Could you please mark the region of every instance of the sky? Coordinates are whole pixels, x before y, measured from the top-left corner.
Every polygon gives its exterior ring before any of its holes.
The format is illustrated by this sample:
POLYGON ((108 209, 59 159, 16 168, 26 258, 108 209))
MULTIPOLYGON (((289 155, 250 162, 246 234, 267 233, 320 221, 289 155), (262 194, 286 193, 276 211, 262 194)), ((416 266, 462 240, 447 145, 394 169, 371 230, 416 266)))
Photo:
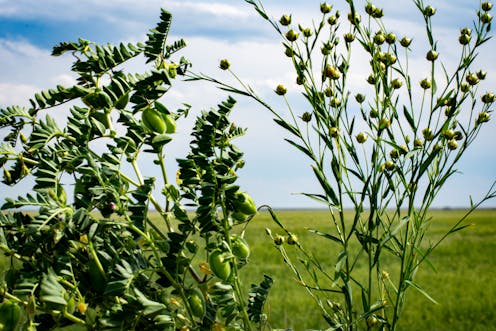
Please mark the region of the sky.
MULTIPOLYGON (((189 46, 180 53, 193 63, 192 70, 230 81, 230 76, 218 69, 219 60, 229 58, 234 71, 276 109, 287 114, 283 101, 272 92, 278 84, 285 84, 289 90, 288 96, 297 108, 307 108, 296 86, 290 64, 284 55, 281 41, 274 30, 256 14, 253 8, 242 0, 191 0, 187 1, 153 0, 83 0, 79 1, 55 0, 0 0, 0 107, 16 104, 28 106, 28 100, 34 93, 60 84, 66 86, 75 83, 74 75, 70 72, 71 56, 50 57, 52 47, 62 41, 74 41, 80 38, 91 40, 99 44, 143 41, 149 29, 155 26, 162 7, 173 13, 173 20, 169 41, 184 38, 189 46)), ((237 125, 248 129, 247 134, 234 142, 245 152, 246 166, 238 172, 240 186, 252 195, 257 204, 266 204, 280 208, 312 208, 321 206, 297 193, 305 192, 318 193, 319 188, 307 159, 284 142, 286 134, 273 123, 271 114, 257 104, 238 96, 239 103, 236 107, 232 119, 237 125)), ((496 177, 496 156, 494 145, 496 130, 494 120, 482 129, 479 139, 464 156, 458 167, 460 173, 451 178, 434 203, 436 207, 466 207, 469 203, 469 195, 476 200, 485 194, 496 177)), ((457 41, 459 29, 465 26, 471 27, 479 1, 467 0, 444 1, 430 0, 437 12, 433 19, 435 37, 439 40, 438 48, 441 59, 448 69, 456 63, 460 47, 457 41)), ((384 0, 373 2, 379 7, 384 7, 386 25, 399 36, 413 37, 416 51, 412 53, 410 64, 414 79, 419 80, 427 73, 425 57, 427 46, 421 18, 411 0, 396 0, 393 7, 390 2, 384 0)), ((209 84, 178 82, 165 99, 168 104, 177 105, 186 102, 192 105, 192 115, 213 107, 228 96, 209 84)), ((284 14, 293 14, 293 19, 307 26, 320 17, 319 6, 321 1, 307 0, 265 0, 264 5, 271 16, 277 18, 284 14)), ((188 150, 189 135, 194 116, 178 124, 178 132, 166 155, 171 174, 175 170, 175 159, 185 157, 188 150)), ((488 92, 496 86, 496 61, 492 60, 496 49, 495 40, 490 40, 483 49, 476 64, 489 74, 478 89, 488 92)), ((362 61, 352 73, 351 88, 364 89, 367 62, 362 61)), ((11 188, 0 183, 0 200, 13 195, 23 194, 20 187, 11 188)), ((146 174, 159 175, 159 170, 152 168, 145 159, 142 165, 146 174)), ((141 72, 146 69, 142 63, 131 63, 128 71, 141 72)), ((329 2, 346 13, 345 0, 329 2)), ((356 5, 362 12, 365 1, 356 1, 356 5)), ((63 112, 50 115, 62 120, 63 112)), ((495 200, 483 206, 496 207, 495 200)), ((362 60, 358 54, 357 63, 362 60)))

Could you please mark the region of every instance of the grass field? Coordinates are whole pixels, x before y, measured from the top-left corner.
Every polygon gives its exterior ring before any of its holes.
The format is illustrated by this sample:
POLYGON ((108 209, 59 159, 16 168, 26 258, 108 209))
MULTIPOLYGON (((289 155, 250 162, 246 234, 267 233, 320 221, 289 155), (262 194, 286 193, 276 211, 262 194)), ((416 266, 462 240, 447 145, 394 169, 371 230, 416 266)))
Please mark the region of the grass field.
MULTIPOLYGON (((422 295, 413 290, 408 293, 406 309, 403 314, 399 330, 453 330, 496 330, 496 288, 494 280, 496 276, 496 210, 481 210, 472 214, 467 222, 474 225, 452 236, 434 252, 430 259, 436 269, 435 271, 426 265, 417 275, 417 280, 440 305, 433 304, 422 295)), ((253 252, 250 264, 243 270, 246 274, 246 282, 258 282, 264 273, 271 275, 275 282, 269 298, 271 324, 275 327, 285 328, 289 327, 295 330, 318 329, 327 327, 316 306, 303 289, 296 284, 292 275, 265 232, 265 228, 269 227, 275 232, 280 231, 274 226, 267 213, 260 213, 248 227, 247 236, 253 252)), ((328 223, 326 211, 279 211, 278 215, 287 227, 298 235, 300 242, 307 247, 311 246, 318 256, 328 256, 332 261, 339 253, 334 246, 324 245, 304 229, 310 226, 324 230, 328 223)), ((431 215, 433 220, 430 231, 433 237, 443 234, 451 223, 465 213, 462 211, 433 211, 431 215)))
MULTIPOLYGON (((448 238, 431 257, 431 261, 435 267, 435 272, 426 265, 417 275, 417 281, 440 303, 436 306, 420 294, 412 290, 408 294, 406 307, 399 327, 400 331, 469 330, 489 331, 496 330, 496 290, 495 281, 496 273, 496 210, 481 210, 472 214, 467 222, 474 225, 448 238)), ((274 233, 280 232, 270 219, 268 213, 262 212, 256 216, 248 226, 246 236, 252 250, 250 262, 242 271, 243 282, 248 289, 250 283, 259 283, 265 274, 270 275, 275 281, 269 297, 268 308, 269 319, 273 328, 291 328, 296 331, 328 328, 315 304, 302 288, 297 285, 292 274, 273 245, 272 241, 265 233, 265 228, 271 228, 274 233)), ((278 216, 291 231, 297 234, 302 244, 330 263, 334 260, 339 252, 335 246, 329 246, 329 241, 320 241, 306 231, 307 226, 324 230, 328 225, 327 213, 323 211, 278 211, 278 216)), ((441 235, 455 219, 464 213, 463 211, 432 211, 431 236, 435 237, 441 235)))

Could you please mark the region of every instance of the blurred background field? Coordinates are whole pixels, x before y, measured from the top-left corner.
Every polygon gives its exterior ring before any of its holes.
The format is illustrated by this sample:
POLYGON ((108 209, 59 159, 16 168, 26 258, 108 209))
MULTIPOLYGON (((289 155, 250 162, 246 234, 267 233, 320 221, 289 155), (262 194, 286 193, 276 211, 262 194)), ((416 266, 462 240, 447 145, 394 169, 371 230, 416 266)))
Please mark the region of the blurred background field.
MULTIPOLYGON (((406 331, 422 330, 427 331, 449 330, 453 331, 472 330, 487 331, 496 330, 496 288, 494 280, 496 276, 496 210, 480 210, 473 213, 467 221, 471 226, 449 237, 433 254, 430 259, 435 270, 425 264, 417 276, 418 283, 440 304, 434 304, 413 289, 408 293, 406 308, 402 316, 399 330, 406 331)), ((265 229, 270 228, 274 234, 282 232, 271 219, 267 212, 260 212, 249 224, 246 231, 246 237, 251 247, 252 253, 248 265, 242 269, 243 282, 248 289, 251 283, 259 283, 265 274, 270 275, 275 281, 270 293, 267 308, 270 323, 273 328, 291 328, 296 331, 311 329, 325 329, 327 326, 315 304, 302 287, 297 285, 293 275, 282 259, 265 229)), ((328 212, 319 210, 281 210, 276 213, 288 229, 296 234, 303 245, 322 259, 331 268, 339 252, 329 241, 321 240, 307 231, 308 227, 324 230, 329 229, 328 212)), ((464 210, 435 210, 430 213, 432 220, 430 231, 431 238, 442 235, 454 221, 464 214, 464 210)), ((4 257, 0 257, 0 270, 7 261, 4 257)), ((157 215, 151 215, 159 223, 157 215)))

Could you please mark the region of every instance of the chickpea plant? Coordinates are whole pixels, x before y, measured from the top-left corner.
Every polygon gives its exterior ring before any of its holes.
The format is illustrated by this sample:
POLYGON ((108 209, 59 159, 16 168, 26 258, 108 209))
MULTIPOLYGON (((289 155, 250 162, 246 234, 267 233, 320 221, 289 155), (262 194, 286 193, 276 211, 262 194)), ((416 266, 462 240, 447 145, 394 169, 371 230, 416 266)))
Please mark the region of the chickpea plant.
POLYGON ((444 66, 433 31, 436 9, 421 0, 412 1, 424 23, 428 48, 425 52, 425 64, 430 73, 419 81, 413 80, 409 63, 412 50, 420 36, 398 36, 386 27, 382 18, 387 12, 370 2, 358 9, 353 0, 346 0, 349 11, 343 15, 326 2, 320 5, 321 18, 310 28, 295 23, 292 15, 283 15, 279 20, 271 19, 260 0, 246 0, 275 30, 282 40, 284 54, 293 65, 296 80, 306 101, 308 111, 295 111, 287 97, 288 89, 282 84, 275 87, 275 93, 284 99, 291 118, 284 118, 284 112, 274 109, 238 78, 225 62, 220 67, 230 72, 241 83, 238 87, 204 75, 193 75, 190 79, 201 79, 215 83, 222 89, 255 99, 275 116, 275 122, 289 133, 288 142, 311 160, 313 172, 322 189, 322 193, 302 193, 306 196, 323 203, 329 210, 329 226, 327 230, 309 229, 311 233, 328 241, 329 252, 334 252, 334 265, 330 268, 304 246, 270 208, 270 213, 284 233, 278 234, 268 232, 285 261, 320 309, 331 330, 397 330, 408 289, 414 289, 434 301, 415 279, 415 275, 439 244, 450 235, 468 226, 465 222, 469 214, 483 202, 496 196, 495 184, 479 202, 472 202, 467 214, 453 224, 449 231, 437 239, 426 240, 431 220, 428 213, 439 191, 457 171, 458 162, 490 119, 495 96, 492 92, 480 93, 478 86, 486 77, 486 72, 474 67, 477 55, 490 37, 492 3, 481 2, 472 27, 462 28, 455 43, 459 45, 459 61, 451 73, 444 66), (368 73, 361 73, 369 88, 358 93, 350 91, 350 71, 354 65, 350 55, 358 49, 367 56, 368 73), (353 206, 351 219, 344 216, 347 204, 353 206), (361 276, 365 265, 366 277, 361 276))
POLYGON ((231 142, 246 131, 232 124, 228 117, 236 102, 232 97, 198 116, 192 133, 191 150, 186 157, 178 159, 179 169, 175 184, 169 182, 165 157, 175 157, 166 150, 176 131, 176 124, 190 112, 190 106, 172 111, 163 103, 174 79, 185 75, 191 64, 183 57, 175 63, 171 58, 186 45, 183 39, 167 45, 166 40, 172 17, 168 11, 162 11, 159 23, 151 30, 145 43, 100 46, 86 40, 59 44, 52 50, 55 57, 69 52, 76 58, 71 69, 77 76, 77 84, 68 87, 60 86, 35 94, 30 107, 11 106, 0 110, 0 127, 3 141, 0 145, 0 165, 3 170, 3 183, 10 185, 24 185, 28 177, 34 179, 32 190, 24 196, 6 199, 0 214, 0 249, 7 258, 0 284, 0 330, 50 330, 68 327, 74 330, 244 330, 262 329, 265 324, 264 305, 272 280, 267 275, 260 284, 244 290, 239 277, 241 268, 248 263, 250 248, 243 236, 245 227, 257 210, 252 198, 236 184, 238 170, 243 166, 242 152, 231 142), (133 59, 143 59, 152 66, 149 71, 139 74, 127 73, 125 63, 133 59), (66 127, 62 127, 50 113, 62 110, 71 101, 66 127), (158 179, 143 173, 144 161, 157 168, 158 179), (151 220, 149 212, 153 207, 160 220, 151 220), (161 185, 160 196, 155 196, 155 185, 161 185), (71 199, 66 192, 74 192, 71 199))

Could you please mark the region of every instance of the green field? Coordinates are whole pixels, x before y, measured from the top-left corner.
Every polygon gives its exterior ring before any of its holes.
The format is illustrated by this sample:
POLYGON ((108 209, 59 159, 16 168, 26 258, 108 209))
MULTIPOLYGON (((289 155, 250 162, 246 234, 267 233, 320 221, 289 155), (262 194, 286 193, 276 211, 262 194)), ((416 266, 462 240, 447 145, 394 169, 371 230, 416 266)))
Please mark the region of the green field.
MULTIPOLYGON (((435 305, 413 290, 409 292, 406 306, 399 329, 403 331, 414 330, 452 330, 496 330, 496 287, 494 281, 496 277, 496 210, 481 210, 472 214, 467 222, 474 225, 448 238, 430 258, 436 270, 434 271, 426 265, 418 274, 417 280, 440 305, 435 305)), ((264 212, 257 215, 248 226, 246 235, 252 249, 252 253, 249 265, 242 269, 243 282, 247 288, 252 283, 259 283, 265 274, 272 276, 275 281, 269 297, 268 308, 269 319, 273 328, 291 328, 296 331, 311 329, 322 329, 327 327, 314 303, 302 288, 297 285, 291 273, 265 232, 265 228, 271 228, 274 233, 280 232, 270 219, 269 214, 264 212)), ((326 261, 332 264, 338 253, 336 246, 328 246, 328 241, 320 241, 306 231, 307 226, 324 230, 328 227, 327 213, 323 211, 278 211, 278 216, 291 231, 297 234, 301 243, 326 261)), ((441 235, 464 211, 432 211, 432 221, 430 232, 433 237, 441 235)))
MULTIPOLYGON (((412 289, 408 294, 406 307, 398 330, 496 330, 496 287, 494 281, 496 275, 496 210, 481 210, 472 214, 467 222, 475 225, 453 235, 430 256, 436 271, 425 265, 417 275, 417 280, 440 305, 433 304, 422 295, 412 289)), ((327 327, 315 304, 302 288, 297 285, 288 267, 285 265, 270 239, 265 233, 265 228, 269 227, 275 232, 280 231, 274 226, 267 213, 261 213, 248 225, 247 236, 253 252, 250 264, 243 270, 247 278, 245 283, 260 282, 263 272, 271 275, 275 281, 269 299, 269 313, 272 326, 280 328, 292 328, 296 330, 317 329, 327 327)), ((291 231, 297 233, 301 243, 306 247, 312 247, 318 256, 334 260, 339 252, 335 246, 321 245, 327 241, 317 241, 315 236, 308 233, 305 227, 324 229, 328 226, 326 211, 279 211, 278 215, 291 231)), ((463 211, 432 211, 431 236, 440 236, 455 219, 464 213, 463 211)))

